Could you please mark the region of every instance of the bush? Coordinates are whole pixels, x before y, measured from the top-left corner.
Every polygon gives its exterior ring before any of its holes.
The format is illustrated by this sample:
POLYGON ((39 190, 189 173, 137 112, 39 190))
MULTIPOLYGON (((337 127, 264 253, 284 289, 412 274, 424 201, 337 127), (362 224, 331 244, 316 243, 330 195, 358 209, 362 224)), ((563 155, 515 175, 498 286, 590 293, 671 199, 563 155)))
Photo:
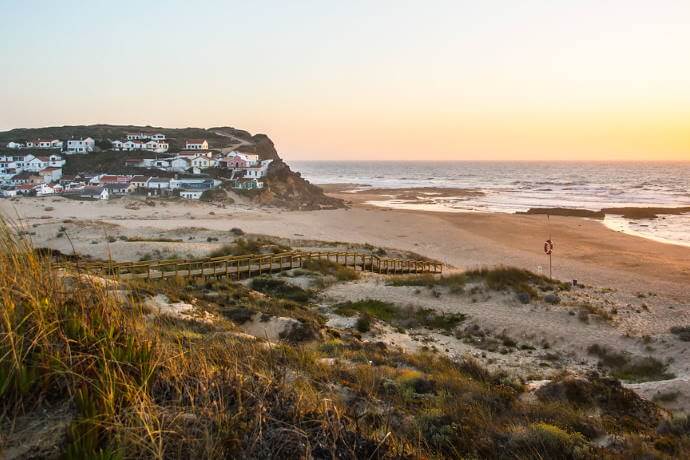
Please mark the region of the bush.
POLYGON ((465 319, 465 315, 458 313, 439 313, 431 309, 408 307, 401 308, 391 303, 373 299, 367 299, 354 302, 346 302, 335 305, 335 312, 344 316, 365 315, 388 323, 395 327, 402 328, 410 328, 423 327, 431 329, 439 329, 448 332, 453 329, 465 319))
POLYGON ((229 202, 231 203, 235 201, 228 197, 226 191, 220 188, 205 190, 201 195, 199 199, 204 202, 229 202))
POLYGON ((465 274, 461 273, 447 276, 435 276, 430 274, 406 276, 390 280, 387 284, 394 286, 420 286, 430 288, 441 286, 447 287, 451 293, 459 294, 464 292, 464 288, 467 281, 465 274))
POLYGON ((238 256, 259 254, 287 252, 291 249, 286 246, 273 243, 268 240, 260 238, 254 239, 250 239, 238 238, 234 243, 222 246, 222 247, 213 251, 209 255, 209 257, 238 256))
POLYGON ((495 290, 510 290, 521 294, 525 293, 534 298, 539 298, 538 292, 535 287, 543 291, 556 289, 565 290, 569 289, 569 285, 525 270, 512 267, 497 267, 493 269, 485 268, 439 277, 432 275, 417 275, 402 277, 389 281, 389 285, 398 286, 423 286, 430 288, 441 286, 447 287, 451 293, 463 293, 466 284, 470 282, 484 282, 488 288, 495 290))
POLYGON ((307 302, 312 298, 312 293, 301 288, 290 284, 282 280, 266 276, 262 276, 253 279, 250 284, 252 289, 269 295, 275 297, 283 298, 297 302, 307 302))
POLYGON ((484 268, 476 270, 472 270, 465 273, 468 280, 483 281, 490 289, 499 290, 511 290, 515 292, 527 292, 533 297, 538 298, 539 294, 535 287, 545 290, 560 289, 569 289, 569 285, 529 271, 513 267, 504 267, 500 266, 492 269, 484 268))
POLYGON ((371 316, 365 313, 364 313, 360 315, 355 324, 355 327, 359 332, 364 333, 368 332, 371 328, 371 316))
POLYGON ((329 276, 334 276, 339 281, 350 281, 359 279, 359 274, 351 268, 342 265, 335 262, 323 259, 306 260, 302 265, 302 268, 329 276))
POLYGON ((623 380, 634 382, 642 382, 664 380, 675 377, 672 373, 667 372, 667 365, 655 358, 650 356, 642 357, 614 351, 607 347, 594 344, 588 347, 588 353, 597 356, 601 365, 609 369, 613 377, 623 380))
POLYGON ((541 422, 530 425, 526 430, 520 430, 513 434, 510 441, 510 449, 517 458, 534 458, 535 454, 540 453, 536 458, 564 459, 574 459, 586 457, 585 452, 583 452, 586 443, 584 437, 578 433, 569 433, 559 427, 541 422))
POLYGON ((687 342, 690 342, 690 326, 673 326, 675 327, 671 327, 670 332, 678 337, 679 340, 687 342))

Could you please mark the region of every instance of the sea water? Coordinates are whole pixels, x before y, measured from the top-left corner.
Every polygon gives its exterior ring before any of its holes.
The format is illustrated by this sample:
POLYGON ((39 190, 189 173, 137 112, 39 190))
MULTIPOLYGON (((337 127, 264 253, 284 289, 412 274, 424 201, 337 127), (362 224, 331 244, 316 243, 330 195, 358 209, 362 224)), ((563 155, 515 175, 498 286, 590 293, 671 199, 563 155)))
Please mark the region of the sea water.
MULTIPOLYGON (((413 203, 403 200, 385 199, 369 202, 374 205, 393 208, 453 212, 497 212, 512 213, 540 207, 559 207, 598 210, 609 207, 675 207, 690 206, 690 162, 428 162, 312 161, 290 163, 306 179, 316 184, 349 183, 362 187, 397 188, 440 187, 482 191, 482 196, 424 196, 424 203, 413 203)), ((669 243, 690 246, 690 214, 661 216, 656 219, 626 219, 620 216, 607 215, 603 223, 612 229, 669 243)))

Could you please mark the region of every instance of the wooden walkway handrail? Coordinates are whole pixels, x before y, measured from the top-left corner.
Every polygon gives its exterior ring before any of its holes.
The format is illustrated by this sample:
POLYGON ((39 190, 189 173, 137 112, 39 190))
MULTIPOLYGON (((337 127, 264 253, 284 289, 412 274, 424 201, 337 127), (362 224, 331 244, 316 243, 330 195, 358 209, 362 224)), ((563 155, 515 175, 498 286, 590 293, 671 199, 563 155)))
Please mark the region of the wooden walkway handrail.
POLYGON ((137 278, 156 279, 172 277, 230 277, 238 279, 278 271, 299 268, 311 260, 326 260, 358 270, 384 274, 419 274, 423 273, 440 274, 443 270, 443 263, 420 260, 382 258, 376 255, 351 252, 313 252, 291 251, 273 254, 257 254, 238 256, 224 256, 200 259, 177 259, 130 262, 94 262, 82 264, 71 262, 60 266, 121 278, 137 278))

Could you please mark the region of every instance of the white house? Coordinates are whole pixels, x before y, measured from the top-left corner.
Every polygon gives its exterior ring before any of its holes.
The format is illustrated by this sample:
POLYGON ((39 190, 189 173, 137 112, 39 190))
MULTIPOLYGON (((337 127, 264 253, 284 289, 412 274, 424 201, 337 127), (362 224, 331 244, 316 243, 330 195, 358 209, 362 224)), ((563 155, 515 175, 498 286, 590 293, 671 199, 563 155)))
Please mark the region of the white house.
POLYGON ((66 150, 68 154, 86 154, 94 151, 95 147, 95 140, 90 137, 86 137, 88 138, 71 139, 67 141, 67 146, 66 150))
POLYGON ((20 149, 25 147, 25 144, 20 143, 12 141, 11 141, 7 143, 6 147, 10 149, 20 149))
POLYGON ((146 176, 139 175, 132 177, 128 188, 129 192, 135 192, 146 187, 146 185, 150 177, 146 176))
POLYGON ((212 160, 206 156, 197 156, 191 159, 191 165, 196 168, 203 169, 209 168, 211 166, 211 162, 212 160))
MULTIPOLYGON (((66 161, 63 157, 59 155, 51 154, 47 159, 48 166, 53 167, 57 167, 61 168, 65 165, 66 161)), ((46 157, 39 157, 40 159, 44 159, 46 157)))
POLYGON ((131 140, 124 141, 116 140, 111 142, 112 148, 113 150, 124 151, 145 150, 157 153, 163 153, 167 151, 169 147, 168 143, 164 141, 150 140, 144 142, 140 140, 130 139, 131 140))
POLYGON ((165 140, 166 136, 161 133, 146 133, 141 132, 137 133, 126 133, 126 140, 154 140, 158 141, 165 140))
POLYGON ((148 168, 157 168, 166 170, 170 168, 171 164, 170 160, 166 159, 144 159, 140 161, 142 166, 148 168))
POLYGON ((174 171, 183 172, 190 168, 190 160, 185 157, 176 157, 170 161, 170 169, 174 171))
POLYGON ((212 179, 207 177, 191 177, 193 178, 175 179, 170 179, 170 188, 174 190, 175 189, 194 190, 206 190, 211 189, 216 187, 222 183, 221 181, 212 179))
POLYGON ((64 190, 62 186, 58 184, 50 185, 44 183, 34 187, 37 196, 43 196, 52 195, 58 193, 62 193, 64 190))
POLYGON ((142 144, 142 149, 150 151, 157 153, 163 153, 167 151, 170 145, 165 141, 155 140, 152 139, 142 144))
POLYGON ((109 196, 124 195, 128 193, 129 187, 129 183, 109 183, 102 186, 108 191, 109 196))
POLYGON ((269 166, 272 160, 263 160, 259 166, 254 167, 246 168, 244 178, 251 179, 258 179, 266 176, 269 166))
POLYGON ((190 140, 186 140, 185 147, 186 150, 208 150, 208 144, 207 140, 203 139, 188 139, 190 140))
POLYGON ((191 199, 196 200, 200 199, 201 195, 203 194, 203 190, 181 190, 180 193, 180 197, 187 199, 191 199))
POLYGON ((26 144, 26 148, 47 149, 62 149, 63 145, 62 141, 55 139, 46 140, 44 139, 36 139, 34 140, 29 140, 26 144))
POLYGON ((170 189, 170 178, 152 177, 146 182, 146 188, 150 190, 166 190, 170 189))
POLYGON ((18 162, 18 168, 23 170, 36 172, 48 166, 48 162, 44 161, 40 158, 32 155, 25 155, 22 163, 18 162))
POLYGON ((110 196, 108 189, 104 187, 84 187, 79 193, 80 197, 89 198, 93 198, 103 200, 108 200, 110 196))

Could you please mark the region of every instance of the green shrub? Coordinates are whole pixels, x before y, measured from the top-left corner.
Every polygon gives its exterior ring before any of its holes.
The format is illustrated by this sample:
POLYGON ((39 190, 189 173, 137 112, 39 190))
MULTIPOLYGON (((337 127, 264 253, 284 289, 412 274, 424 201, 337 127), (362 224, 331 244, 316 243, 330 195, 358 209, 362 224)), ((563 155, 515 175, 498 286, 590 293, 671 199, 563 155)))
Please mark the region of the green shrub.
POLYGON ((588 348, 588 353, 597 356, 601 365, 609 369, 612 376, 619 379, 634 382, 640 382, 664 380, 675 377, 672 373, 667 372, 667 365, 655 358, 650 356, 642 357, 612 350, 608 347, 594 344, 588 348))
POLYGON ((532 424, 525 430, 519 430, 511 435, 510 445, 510 449, 517 458, 538 458, 561 459, 572 459, 585 458, 588 456, 585 451, 586 445, 584 437, 578 433, 570 433, 556 426, 541 422, 532 424))
POLYGON ((539 297, 537 289, 544 291, 557 289, 564 290, 569 289, 569 285, 525 270, 512 267, 497 267, 491 269, 485 268, 458 273, 446 276, 422 275, 415 275, 397 278, 389 281, 388 285, 399 286, 423 286, 429 288, 440 286, 447 287, 451 293, 463 293, 467 282, 484 282, 488 288, 495 290, 511 290, 517 293, 524 292, 535 298, 539 297))
POLYGON ((371 316, 366 313, 364 313, 360 315, 355 324, 355 328, 360 332, 363 333, 368 332, 371 328, 371 316))
POLYGON ((302 265, 304 269, 330 276, 334 276, 339 281, 350 281, 359 279, 359 274, 353 269, 329 260, 321 259, 306 260, 302 265))
POLYGON ((465 315, 458 313, 439 313, 431 309, 427 309, 410 307, 399 307, 392 303, 382 301, 373 299, 366 299, 354 302, 350 301, 338 304, 334 306, 336 313, 346 316, 353 316, 357 314, 365 314, 371 317, 388 323, 395 327, 406 328, 425 327, 431 329, 440 329, 445 331, 449 331, 453 329, 465 319, 465 315))
POLYGON ((312 298, 312 293, 301 288, 290 284, 282 280, 273 278, 268 276, 262 276, 253 279, 250 284, 252 289, 269 295, 275 297, 282 298, 297 302, 307 302, 312 298))

